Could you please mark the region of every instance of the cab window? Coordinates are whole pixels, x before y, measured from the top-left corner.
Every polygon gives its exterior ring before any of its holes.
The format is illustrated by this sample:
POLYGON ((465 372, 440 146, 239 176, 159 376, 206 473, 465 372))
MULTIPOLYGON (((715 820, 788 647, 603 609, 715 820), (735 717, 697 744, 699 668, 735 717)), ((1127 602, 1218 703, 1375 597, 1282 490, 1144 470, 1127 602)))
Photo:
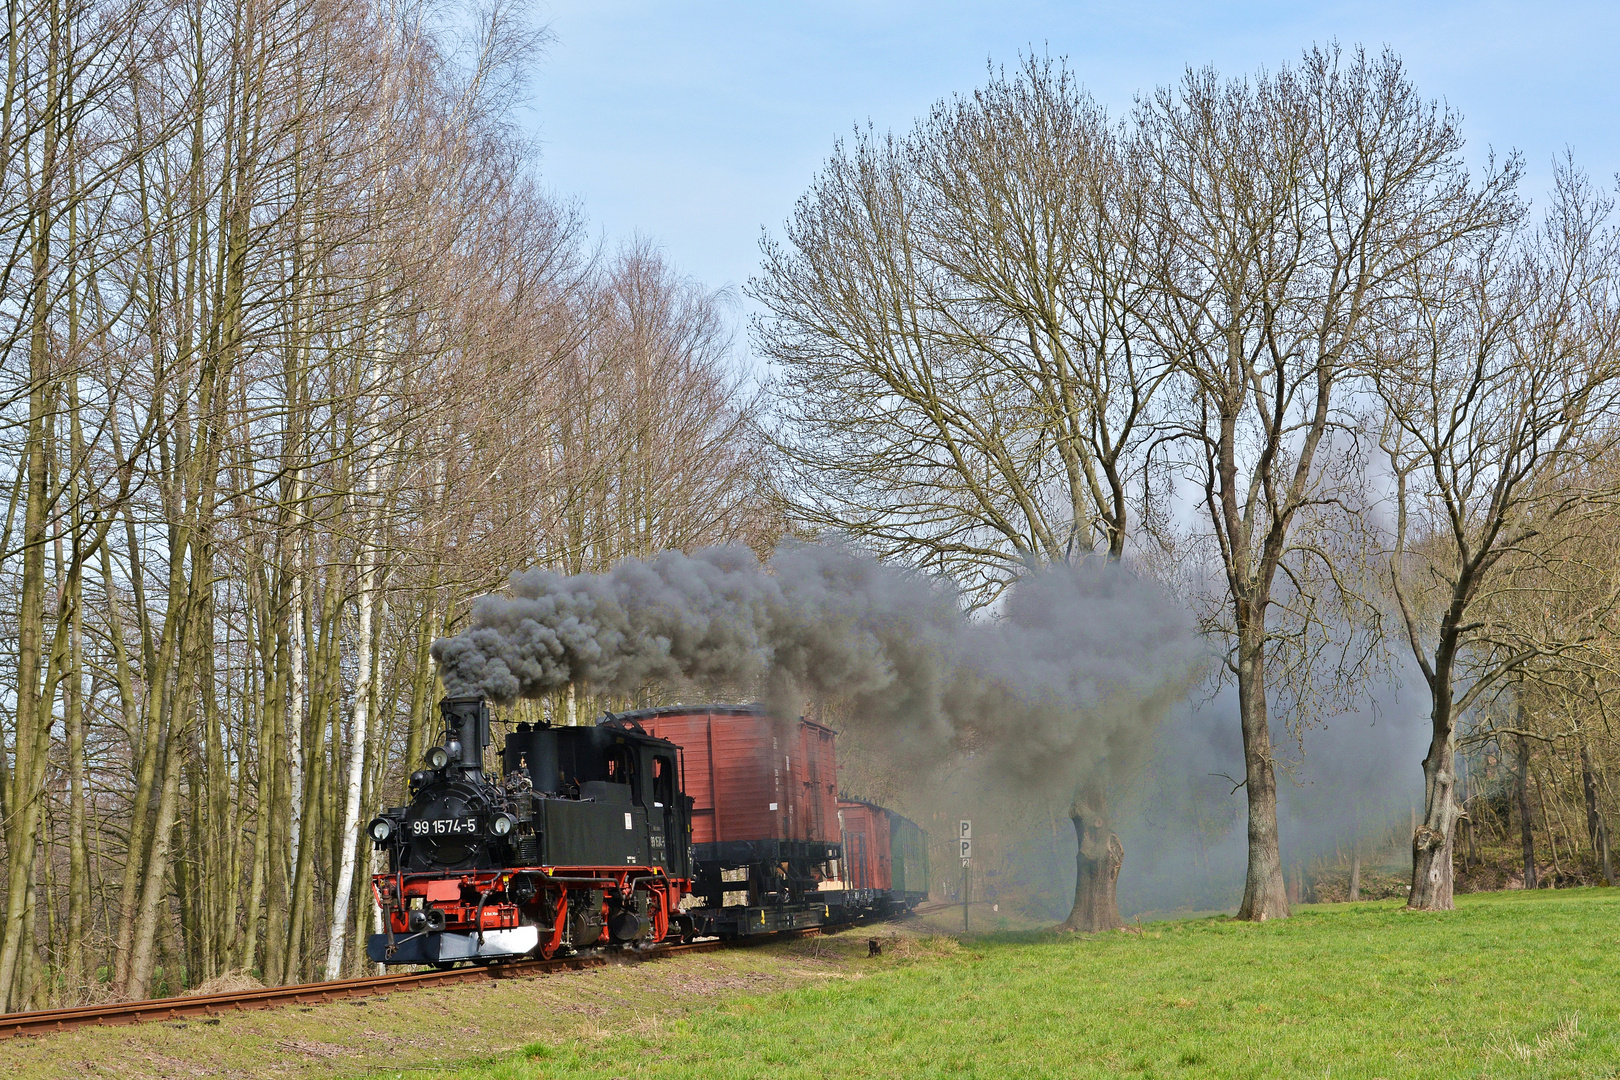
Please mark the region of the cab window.
POLYGON ((675 771, 673 759, 662 756, 655 756, 653 760, 654 784, 653 783, 654 800, 659 806, 668 807, 674 803, 674 779, 675 771))

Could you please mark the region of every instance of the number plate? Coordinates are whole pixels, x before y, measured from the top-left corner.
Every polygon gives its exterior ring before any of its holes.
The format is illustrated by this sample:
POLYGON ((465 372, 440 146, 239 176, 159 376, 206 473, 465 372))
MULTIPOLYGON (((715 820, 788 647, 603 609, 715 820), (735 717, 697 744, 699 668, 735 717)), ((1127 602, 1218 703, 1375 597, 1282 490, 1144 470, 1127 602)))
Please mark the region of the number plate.
POLYGON ((415 820, 411 824, 412 835, 419 836, 442 835, 459 835, 477 832, 477 822, 475 817, 457 817, 456 818, 426 819, 415 820))

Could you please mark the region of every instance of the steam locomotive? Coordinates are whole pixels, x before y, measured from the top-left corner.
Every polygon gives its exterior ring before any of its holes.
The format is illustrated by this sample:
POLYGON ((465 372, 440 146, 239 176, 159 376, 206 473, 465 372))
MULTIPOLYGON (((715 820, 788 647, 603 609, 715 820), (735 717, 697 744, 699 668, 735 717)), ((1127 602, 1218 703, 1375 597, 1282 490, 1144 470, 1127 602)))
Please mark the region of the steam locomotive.
POLYGON ((607 948, 636 948, 703 937, 727 938, 850 921, 912 909, 927 896, 927 837, 914 823, 880 806, 837 799, 834 731, 803 718, 788 722, 757 706, 677 706, 606 715, 590 728, 518 723, 499 749, 500 776, 485 772, 484 752, 491 742, 490 711, 482 698, 448 698, 441 702, 443 736, 409 780, 409 806, 389 808, 366 826, 373 845, 387 855, 388 871, 372 878, 384 929, 367 940, 368 957, 379 964, 444 966, 560 956, 607 948))

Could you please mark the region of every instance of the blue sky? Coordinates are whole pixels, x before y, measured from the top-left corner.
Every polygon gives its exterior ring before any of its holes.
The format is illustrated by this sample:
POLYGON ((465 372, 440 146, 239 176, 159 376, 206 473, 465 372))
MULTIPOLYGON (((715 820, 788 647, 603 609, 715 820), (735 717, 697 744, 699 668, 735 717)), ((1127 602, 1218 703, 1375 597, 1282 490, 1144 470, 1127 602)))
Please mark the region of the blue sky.
POLYGON ((708 4, 543 0, 535 11, 556 36, 532 81, 524 119, 541 143, 541 175, 554 192, 580 201, 598 234, 612 242, 638 234, 658 242, 675 265, 710 288, 741 286, 756 268, 761 227, 777 232, 837 136, 869 121, 881 129, 906 129, 935 100, 980 84, 989 60, 1011 64, 1030 47, 1066 57, 1087 88, 1116 114, 1128 109, 1134 94, 1177 79, 1189 63, 1236 75, 1292 61, 1314 41, 1394 47, 1422 91, 1462 112, 1472 158, 1513 147, 1524 153, 1529 170, 1526 193, 1539 197, 1548 184, 1552 159, 1568 147, 1595 178, 1608 185, 1620 166, 1620 63, 1620 4, 1434 3, 1011 3, 1007 4, 889 3, 708 4))

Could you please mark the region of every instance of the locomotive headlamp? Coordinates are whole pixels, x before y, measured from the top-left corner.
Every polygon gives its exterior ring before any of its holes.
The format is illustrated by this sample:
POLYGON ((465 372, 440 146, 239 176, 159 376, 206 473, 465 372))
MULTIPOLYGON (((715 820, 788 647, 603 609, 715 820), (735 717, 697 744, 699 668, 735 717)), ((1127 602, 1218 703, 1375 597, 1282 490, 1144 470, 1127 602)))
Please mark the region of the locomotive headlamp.
POLYGON ((379 844, 385 842, 391 835, 393 831, 393 823, 385 817, 378 817, 369 824, 368 831, 372 838, 379 844))
POLYGON ((509 814, 502 813, 495 816, 490 824, 491 831, 494 835, 503 837, 511 833, 516 824, 515 818, 509 814))
POLYGON ((438 770, 444 769, 448 765, 450 758, 449 752, 442 746, 431 748, 426 757, 426 762, 431 769, 438 770))

